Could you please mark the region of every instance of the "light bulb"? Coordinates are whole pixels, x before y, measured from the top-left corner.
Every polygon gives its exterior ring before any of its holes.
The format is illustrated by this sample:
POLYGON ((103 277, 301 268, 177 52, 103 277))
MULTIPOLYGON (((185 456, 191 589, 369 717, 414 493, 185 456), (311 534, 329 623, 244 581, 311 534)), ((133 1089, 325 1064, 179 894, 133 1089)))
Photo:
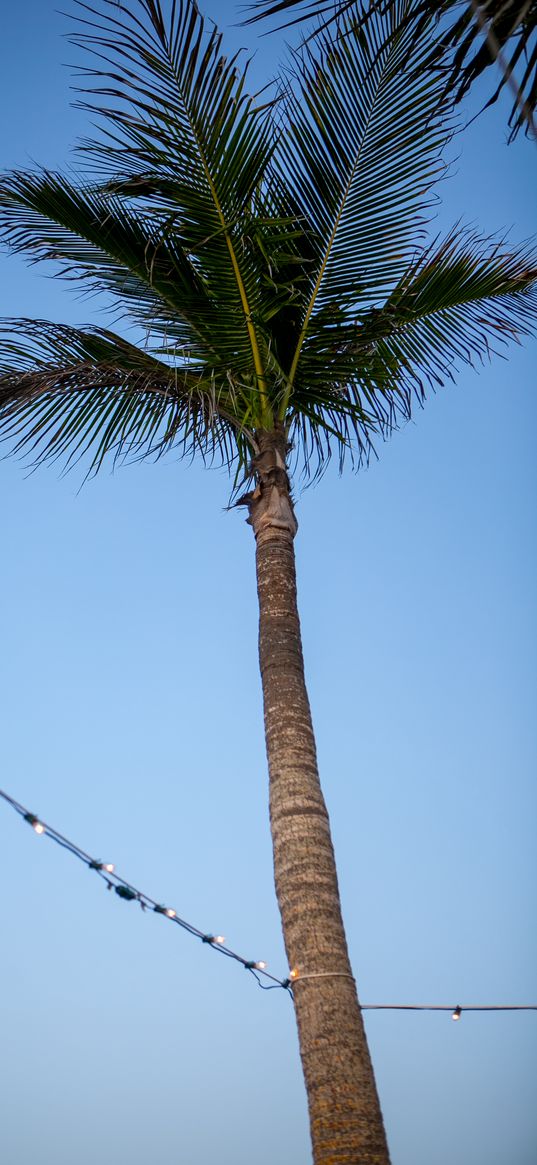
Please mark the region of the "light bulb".
POLYGON ((296 980, 299 976, 299 972, 298 968, 294 968, 290 971, 289 976, 290 980, 296 980))
POLYGON ((460 1006, 457 1006, 454 1010, 451 1017, 453 1021, 457 1021, 460 1020, 461 1016, 461 1012, 462 1010, 460 1006))
POLYGON ((170 908, 166 908, 165 912, 166 916, 172 919, 176 917, 176 912, 175 910, 170 908))
POLYGON ((224 936, 222 935, 218 935, 213 938, 213 942, 220 945, 224 945, 226 940, 224 936))
POLYGON ((25 813, 24 818, 32 827, 36 833, 41 835, 45 833, 45 827, 33 813, 25 813))
POLYGON ((259 961, 255 963, 255 967, 256 969, 261 971, 265 970, 267 965, 265 961, 259 961))
POLYGON ((115 867, 113 863, 108 863, 103 866, 103 869, 110 874, 114 873, 115 867))

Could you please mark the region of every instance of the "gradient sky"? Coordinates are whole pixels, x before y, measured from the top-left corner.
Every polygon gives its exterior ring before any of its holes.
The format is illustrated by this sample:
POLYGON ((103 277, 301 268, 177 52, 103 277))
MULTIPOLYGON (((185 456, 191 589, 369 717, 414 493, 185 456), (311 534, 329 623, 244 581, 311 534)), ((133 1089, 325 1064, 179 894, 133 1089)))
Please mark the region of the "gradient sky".
MULTIPOLYGON (((535 635, 535 342, 476 373, 466 370, 385 446, 367 471, 339 479, 335 471, 299 497, 297 552, 306 662, 324 786, 330 811, 351 955, 362 1002, 535 1003, 535 635)), ((286 966, 273 888, 257 646, 253 539, 242 512, 226 512, 227 476, 169 459, 103 474, 80 491, 82 475, 45 468, 30 476, 16 461, 1 462, 3 566, 0 574, 2 633, 0 764, 3 788, 142 889, 283 976, 286 966)), ((6 1165, 209 1165, 310 1162, 306 1109, 290 1000, 284 992, 261 993, 249 976, 176 928, 107 893, 84 867, 34 833, 0 803, 4 1019, 0 1152, 6 1165)), ((535 1092, 537 1014, 466 1015, 455 1025, 446 1014, 373 1012, 365 1019, 395 1165, 534 1165, 537 1148, 535 1092)), ((1 56, 2 166, 65 165, 69 145, 86 127, 85 115, 69 107, 67 21, 47 0, 25 0, 4 12, 1 56)), ((535 230, 536 150, 525 138, 507 148, 504 101, 457 138, 452 175, 443 185, 438 230, 462 217, 488 231, 509 226, 516 241, 535 230)), ((45 317, 77 324, 103 320, 98 304, 1 255, 0 314, 45 317)), ((228 43, 256 48, 255 83, 274 74, 281 41, 234 28, 228 43)), ((235 3, 204 0, 204 9, 224 26, 238 19, 235 3)))

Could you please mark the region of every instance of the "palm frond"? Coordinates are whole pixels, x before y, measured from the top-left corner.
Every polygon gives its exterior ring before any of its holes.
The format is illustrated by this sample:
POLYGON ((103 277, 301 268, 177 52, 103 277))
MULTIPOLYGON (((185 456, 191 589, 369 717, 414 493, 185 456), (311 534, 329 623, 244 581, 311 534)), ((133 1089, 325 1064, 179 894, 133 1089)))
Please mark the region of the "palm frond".
POLYGON ((432 385, 445 382, 461 364, 474 365, 505 350, 508 343, 534 334, 537 326, 537 253, 531 245, 513 251, 508 249, 504 239, 481 238, 470 231, 458 228, 444 240, 435 243, 413 263, 379 315, 365 322, 365 329, 379 329, 378 354, 386 352, 399 367, 403 378, 423 390, 424 382, 432 385))
POLYGON ((30 454, 32 464, 61 458, 67 466, 80 459, 89 459, 89 473, 96 472, 110 453, 114 461, 158 457, 173 446, 183 455, 198 452, 205 458, 219 456, 226 465, 247 451, 248 433, 239 418, 231 382, 218 383, 210 369, 193 365, 172 366, 105 329, 80 330, 45 320, 3 320, 0 325, 0 439, 8 440, 14 452, 30 454))
MULTIPOLYGON (((471 0, 465 5, 459 0, 415 0, 405 20, 414 25, 418 35, 424 23, 437 21, 437 35, 431 58, 446 65, 446 92, 453 94, 456 101, 460 101, 480 75, 492 66, 498 71, 499 80, 485 106, 492 104, 505 86, 509 86, 515 96, 508 123, 511 129, 509 141, 513 140, 521 129, 536 135, 535 117, 537 105, 537 0, 471 0), (514 70, 523 67, 522 77, 517 81, 514 70)), ((392 0, 277 0, 257 0, 249 6, 255 11, 249 22, 286 14, 286 24, 298 24, 316 17, 321 20, 323 27, 337 26, 342 16, 351 12, 364 25, 373 13, 386 11, 392 0)))
POLYGON ((335 42, 323 35, 294 55, 294 80, 285 111, 290 127, 281 144, 281 165, 287 170, 297 203, 302 208, 317 251, 317 262, 311 276, 310 292, 289 375, 293 384, 310 327, 315 327, 315 314, 334 310, 352 313, 382 301, 399 279, 422 234, 432 184, 444 168, 439 157, 449 132, 439 115, 441 84, 433 72, 421 73, 419 66, 429 46, 426 36, 416 42, 400 25, 408 6, 405 2, 391 7, 387 16, 370 19, 366 38, 358 26, 342 23, 342 37, 335 42))
POLYGON ((360 461, 368 457, 376 437, 384 438, 412 416, 413 402, 423 403, 427 388, 436 388, 452 378, 461 364, 475 365, 505 350, 507 343, 532 335, 537 329, 537 253, 530 245, 512 251, 503 239, 481 238, 473 232, 458 227, 444 240, 434 242, 413 261, 383 307, 363 312, 351 324, 343 311, 324 318, 308 335, 291 404, 294 423, 301 428, 301 440, 305 443, 304 423, 314 428, 327 447, 334 443, 329 427, 323 432, 323 417, 343 438, 336 444, 341 463, 354 445, 360 461))
POLYGON ((245 23, 254 23, 263 19, 270 18, 284 14, 289 15, 290 19, 285 21, 285 26, 301 23, 314 18, 326 18, 328 24, 336 21, 340 14, 344 14, 356 4, 356 0, 279 0, 275 3, 271 0, 253 0, 249 6, 255 14, 245 23))
POLYGON ((88 289, 110 293, 141 327, 176 339, 191 348, 204 349, 209 359, 215 306, 203 278, 181 246, 180 234, 171 233, 168 224, 154 214, 135 213, 113 193, 86 185, 75 186, 66 176, 43 172, 14 172, 0 179, 0 230, 5 241, 14 252, 28 254, 34 261, 57 262, 62 276, 81 281, 88 289))
POLYGON ((145 191, 153 208, 158 197, 159 180, 166 180, 166 203, 179 217, 183 246, 202 268, 213 289, 218 289, 219 305, 223 309, 222 333, 233 336, 234 347, 242 352, 244 369, 251 365, 262 397, 266 387, 265 367, 266 340, 257 319, 259 273, 245 240, 248 206, 262 180, 274 148, 274 128, 268 108, 245 93, 247 66, 240 67, 237 56, 228 60, 221 52, 222 37, 216 28, 207 34, 195 0, 180 0, 172 5, 167 22, 159 0, 134 0, 128 5, 111 0, 101 0, 100 7, 79 3, 81 30, 71 38, 95 56, 97 65, 83 72, 87 79, 81 104, 95 113, 106 131, 99 141, 87 142, 84 148, 116 179, 148 179, 154 184, 145 191))
POLYGON ((469 6, 461 15, 454 0, 445 0, 440 6, 440 14, 446 18, 446 27, 441 36, 435 59, 441 56, 449 61, 450 67, 447 80, 447 89, 455 94, 455 101, 460 101, 485 70, 494 66, 499 78, 485 107, 494 103, 506 85, 513 91, 514 99, 508 121, 511 130, 509 140, 513 140, 521 129, 537 138, 535 116, 537 101, 537 3, 533 0, 485 0, 481 3, 471 0, 469 6), (523 76, 518 80, 514 71, 517 66, 523 66, 523 76), (503 53, 507 48, 510 53, 508 59, 503 53))

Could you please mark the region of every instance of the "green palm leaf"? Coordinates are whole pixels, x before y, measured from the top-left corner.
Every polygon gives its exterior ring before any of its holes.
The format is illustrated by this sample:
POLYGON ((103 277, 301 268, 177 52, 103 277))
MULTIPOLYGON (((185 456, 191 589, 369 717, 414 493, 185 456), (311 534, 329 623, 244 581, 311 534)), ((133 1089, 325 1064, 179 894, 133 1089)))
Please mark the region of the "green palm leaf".
POLYGON ((343 312, 317 316, 317 327, 310 328, 301 357, 300 372, 290 405, 295 425, 303 433, 304 415, 316 430, 317 442, 325 443, 323 457, 329 456, 330 433, 323 430, 323 417, 340 417, 339 430, 343 439, 337 450, 341 461, 354 444, 359 461, 368 455, 374 435, 388 436, 393 429, 411 417, 413 400, 423 403, 427 386, 434 388, 453 378, 455 370, 463 363, 474 365, 505 349, 507 343, 535 333, 537 321, 537 253, 530 246, 511 251, 504 241, 479 237, 476 233, 458 227, 445 240, 437 241, 418 255, 382 307, 361 314, 355 323, 348 323, 343 312))
POLYGON ((196 260, 218 296, 222 338, 232 337, 236 349, 242 353, 244 369, 253 363, 256 384, 266 411, 266 379, 267 343, 257 314, 259 273, 247 239, 248 207, 263 177, 275 144, 270 112, 244 92, 246 68, 239 69, 237 57, 227 60, 221 53, 221 36, 215 28, 206 38, 203 20, 194 2, 173 3, 168 24, 158 0, 138 0, 134 8, 112 0, 103 0, 101 11, 81 3, 88 31, 76 34, 72 39, 90 49, 100 65, 86 72, 93 80, 86 83, 84 105, 104 120, 107 132, 103 142, 87 142, 85 147, 96 161, 116 175, 149 181, 145 191, 152 207, 162 205, 158 179, 166 180, 166 208, 171 204, 178 218, 184 247, 196 260))
POLYGON ((296 200, 306 212, 317 246, 317 264, 312 276, 310 293, 290 372, 290 382, 294 382, 308 331, 318 312, 333 310, 355 313, 383 300, 400 276, 421 237, 432 184, 442 170, 440 155, 449 131, 439 117, 440 83, 433 73, 420 70, 428 45, 425 37, 415 41, 398 25, 407 10, 406 2, 390 8, 388 15, 370 18, 367 37, 352 22, 343 23, 341 39, 334 43, 324 33, 295 56, 295 85, 286 103, 290 129, 281 146, 281 163, 289 173, 296 200))
POLYGON ((7 243, 14 252, 27 253, 36 261, 54 261, 60 264, 61 274, 83 282, 90 290, 109 292, 140 326, 162 335, 171 335, 182 344, 211 352, 215 307, 202 276, 181 247, 179 238, 172 236, 158 216, 134 212, 117 196, 90 186, 75 186, 64 176, 45 171, 38 173, 15 172, 0 180, 0 228, 7 243))
POLYGON ((236 418, 236 403, 230 383, 218 386, 207 369, 200 367, 172 367, 106 329, 81 330, 40 320, 3 320, 0 325, 0 438, 9 440, 15 452, 30 451, 34 461, 64 459, 68 465, 90 453, 89 473, 97 470, 108 452, 117 460, 159 456, 175 444, 183 452, 198 452, 209 459, 218 453, 227 464, 245 445, 244 429, 236 418))
POLYGON ((402 380, 412 382, 421 395, 424 381, 430 384, 444 383, 462 363, 473 365, 505 349, 507 343, 535 333, 537 317, 537 250, 529 245, 514 252, 507 249, 504 240, 481 238, 473 232, 458 228, 444 240, 435 243, 412 264, 381 311, 370 316, 363 326, 374 337, 375 351, 395 362, 402 380))

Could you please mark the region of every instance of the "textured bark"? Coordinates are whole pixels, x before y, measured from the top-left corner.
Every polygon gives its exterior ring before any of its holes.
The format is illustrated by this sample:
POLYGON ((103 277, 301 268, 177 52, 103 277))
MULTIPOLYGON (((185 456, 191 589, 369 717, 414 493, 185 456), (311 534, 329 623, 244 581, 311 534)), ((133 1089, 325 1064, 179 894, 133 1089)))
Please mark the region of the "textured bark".
POLYGON ((254 492, 245 498, 256 537, 257 579, 260 611, 259 648, 270 781, 270 808, 276 889, 290 968, 298 968, 299 975, 293 986, 301 1056, 307 1093, 315 1165, 388 1165, 389 1157, 376 1087, 346 944, 328 816, 319 781, 314 737, 305 680, 296 592, 294 537, 297 528, 285 465, 286 453, 284 433, 258 433, 260 453, 255 459, 257 483, 254 492))

